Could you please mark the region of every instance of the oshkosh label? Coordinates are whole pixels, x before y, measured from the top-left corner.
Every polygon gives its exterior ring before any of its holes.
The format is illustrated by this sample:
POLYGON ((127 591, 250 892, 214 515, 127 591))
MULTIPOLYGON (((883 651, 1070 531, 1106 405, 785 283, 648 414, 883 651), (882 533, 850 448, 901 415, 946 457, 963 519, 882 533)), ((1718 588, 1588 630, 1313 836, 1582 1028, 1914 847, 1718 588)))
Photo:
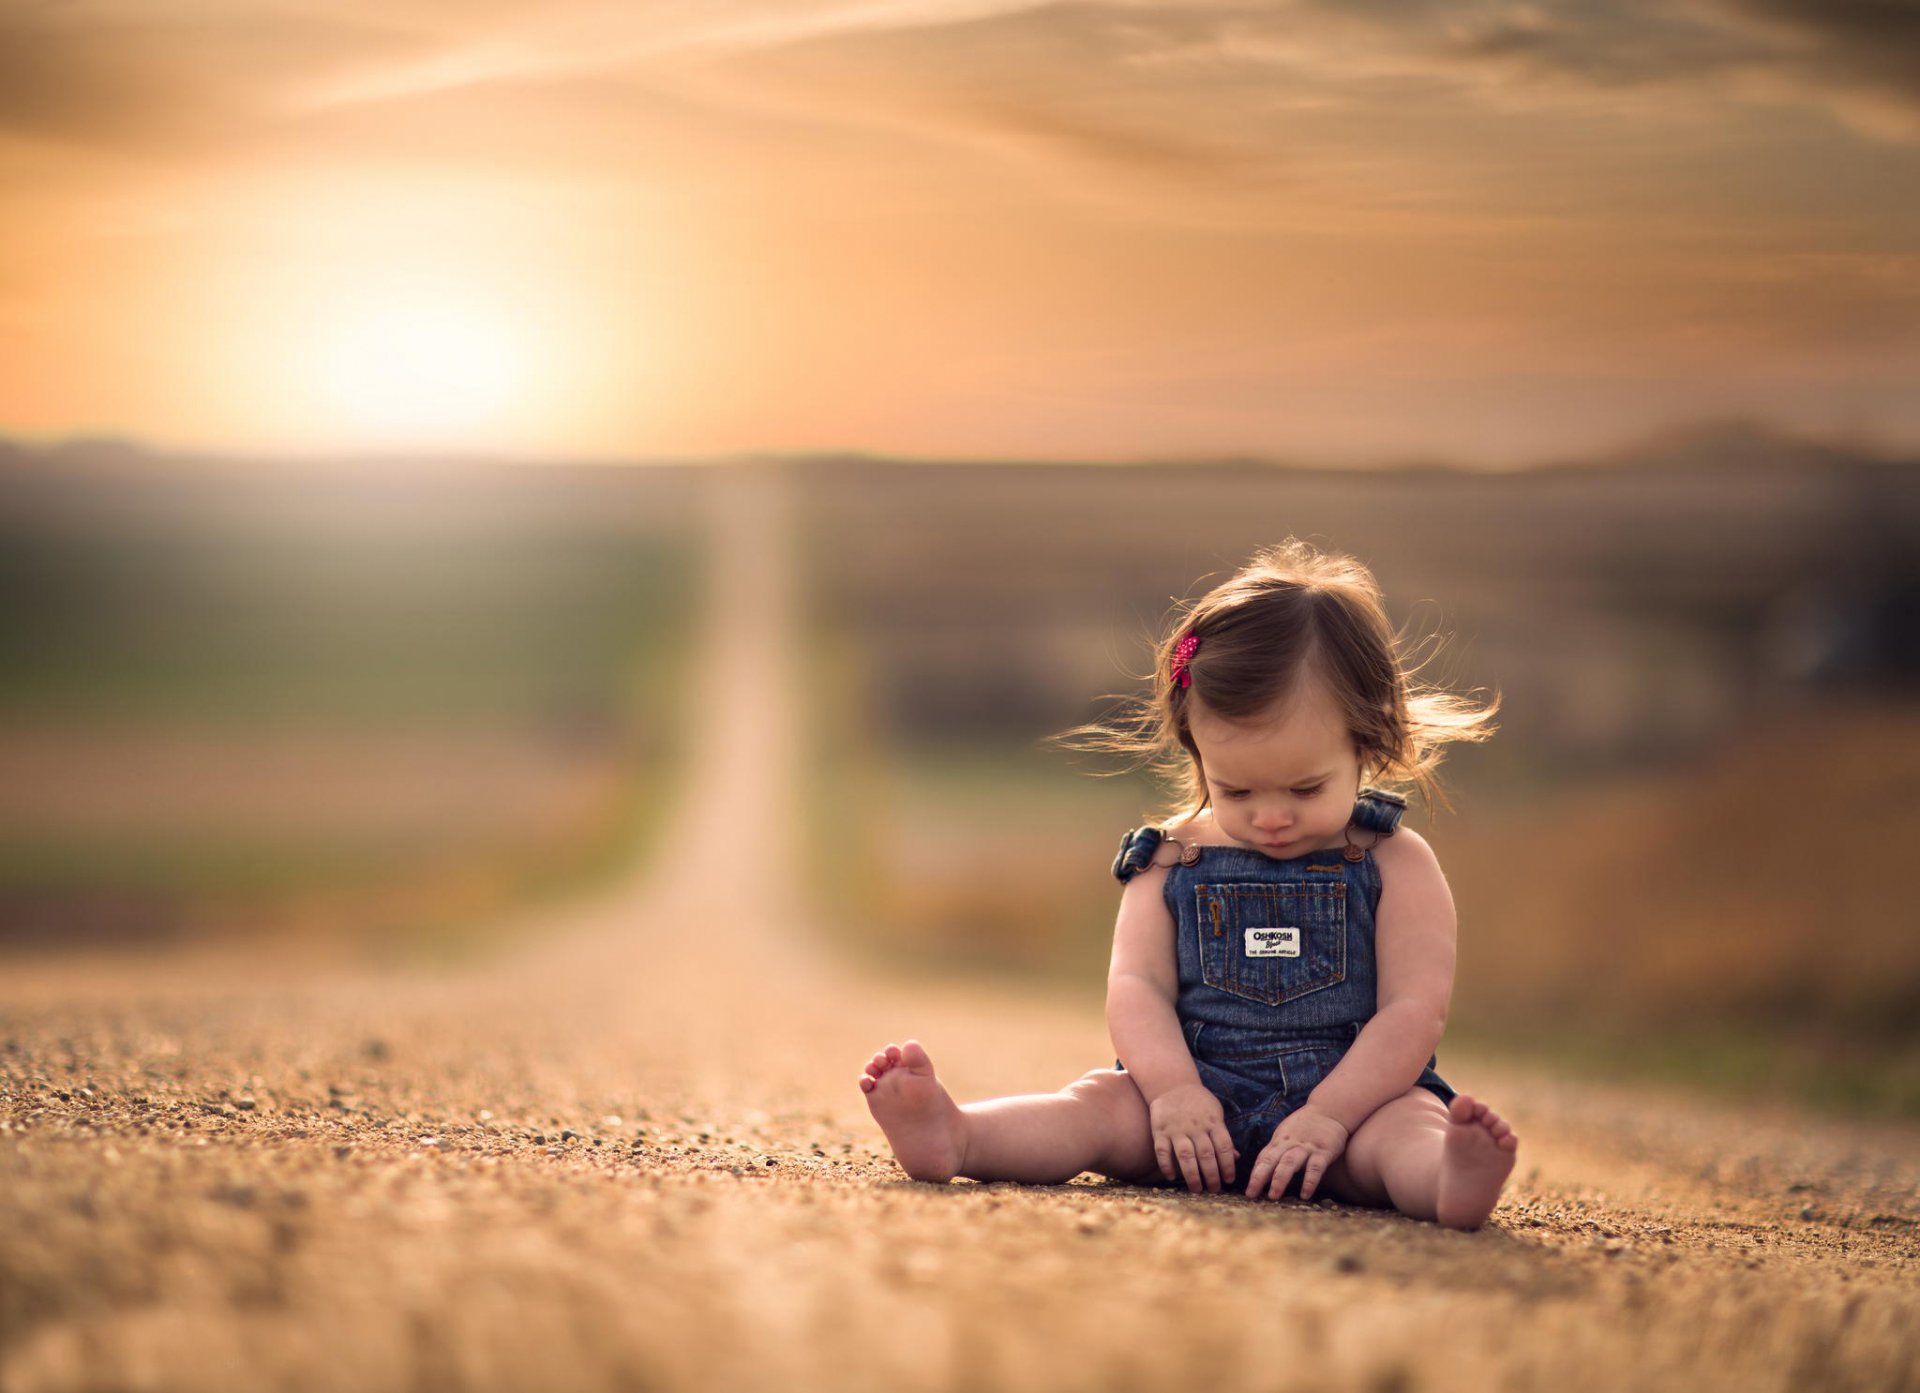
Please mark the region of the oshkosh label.
POLYGON ((1296 927, 1253 927, 1245 930, 1245 954, 1250 957, 1280 956, 1297 957, 1301 956, 1300 941, 1300 929, 1296 927))

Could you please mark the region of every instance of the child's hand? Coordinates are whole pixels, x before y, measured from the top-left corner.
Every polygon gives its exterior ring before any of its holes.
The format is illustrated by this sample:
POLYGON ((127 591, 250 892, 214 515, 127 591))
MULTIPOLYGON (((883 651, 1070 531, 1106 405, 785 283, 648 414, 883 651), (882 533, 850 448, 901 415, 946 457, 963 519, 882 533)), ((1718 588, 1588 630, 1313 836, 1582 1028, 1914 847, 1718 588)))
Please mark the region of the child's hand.
POLYGON ((1223 1183, 1232 1184, 1238 1153, 1225 1126, 1223 1109, 1218 1099, 1201 1084, 1175 1086, 1153 1100, 1149 1108, 1155 1152, 1162 1173, 1171 1181, 1184 1178, 1190 1190, 1220 1191, 1223 1183))
POLYGON ((1302 1171, 1301 1199, 1310 1199, 1328 1166, 1343 1153, 1349 1134, 1345 1125, 1308 1104, 1297 1109, 1282 1120, 1271 1139, 1255 1161, 1246 1194, 1253 1199, 1270 1190, 1269 1197, 1277 1199, 1285 1192, 1296 1171, 1302 1171))

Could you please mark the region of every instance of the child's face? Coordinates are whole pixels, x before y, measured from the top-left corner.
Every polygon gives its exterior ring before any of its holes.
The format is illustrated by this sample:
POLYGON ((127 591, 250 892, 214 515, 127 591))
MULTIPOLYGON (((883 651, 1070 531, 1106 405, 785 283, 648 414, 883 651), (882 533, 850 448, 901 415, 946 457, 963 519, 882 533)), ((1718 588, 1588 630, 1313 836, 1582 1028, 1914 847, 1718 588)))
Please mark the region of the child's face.
POLYGON ((1359 788, 1360 758, 1332 695, 1320 680, 1306 682, 1294 697, 1257 723, 1232 722, 1211 714, 1197 699, 1192 705, 1188 725, 1199 753, 1218 828, 1234 841, 1279 859, 1342 844, 1359 788))

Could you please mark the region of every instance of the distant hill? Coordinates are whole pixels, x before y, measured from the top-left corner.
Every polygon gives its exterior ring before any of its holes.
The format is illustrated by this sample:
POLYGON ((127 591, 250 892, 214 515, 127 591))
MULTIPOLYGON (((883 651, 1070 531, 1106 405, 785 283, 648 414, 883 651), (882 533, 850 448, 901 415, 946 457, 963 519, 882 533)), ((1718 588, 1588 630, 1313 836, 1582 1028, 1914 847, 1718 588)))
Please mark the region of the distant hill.
MULTIPOLYGON (((1717 417, 1673 425, 1612 451, 1543 458, 1517 472, 1533 469, 1726 469, 1743 472, 1825 466, 1838 462, 1920 462, 1920 449, 1903 450, 1857 441, 1815 438, 1792 433, 1749 417, 1717 417)), ((0 469, 39 463, 77 469, 286 467, 447 469, 510 467, 519 461, 564 466, 566 459, 515 461, 481 452, 345 452, 301 456, 298 463, 263 452, 169 451, 120 435, 83 435, 48 444, 34 444, 0 435, 0 469)), ((757 460, 852 467, 897 464, 919 467, 970 463, 963 459, 896 459, 863 451, 753 455, 757 460)), ((1292 462, 1283 457, 1237 456, 1207 459, 1168 459, 1156 465, 1221 469, 1330 468, 1292 462)), ((1382 459, 1372 466, 1340 466, 1336 472, 1368 467, 1397 472, 1476 470, 1474 462, 1433 457, 1382 459)), ((636 456, 620 463, 660 467, 709 464, 722 458, 636 456)), ((1037 458, 1025 461, 991 461, 1000 467, 1027 468, 1066 465, 1078 468, 1110 462, 1037 458)), ((607 468, 607 461, 594 461, 590 467, 607 468)))

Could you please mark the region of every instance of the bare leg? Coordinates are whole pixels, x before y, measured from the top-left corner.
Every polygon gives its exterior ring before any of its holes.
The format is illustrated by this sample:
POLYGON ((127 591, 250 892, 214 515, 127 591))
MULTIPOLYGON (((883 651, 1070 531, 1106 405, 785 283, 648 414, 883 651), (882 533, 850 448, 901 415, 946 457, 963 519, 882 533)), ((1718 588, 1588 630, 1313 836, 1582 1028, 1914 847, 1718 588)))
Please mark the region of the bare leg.
POLYGON ((1410 1216, 1464 1229, 1477 1228, 1491 1213, 1516 1160, 1517 1140, 1510 1127, 1487 1106, 1462 1093, 1448 1107, 1427 1089, 1416 1087, 1373 1113, 1355 1132, 1341 1158, 1326 1172, 1329 1192, 1352 1203, 1392 1207, 1410 1216))
POLYGON ((1156 1171, 1145 1102, 1130 1078, 1113 1070, 1095 1071, 1058 1092, 993 1099, 960 1107, 940 1084, 924 1048, 911 1039, 903 1046, 891 1045, 873 1057, 859 1083, 902 1168, 914 1179, 943 1183, 958 1175, 981 1180, 1013 1180, 1031 1183, 1061 1183, 1089 1170, 1131 1178, 1156 1171))

